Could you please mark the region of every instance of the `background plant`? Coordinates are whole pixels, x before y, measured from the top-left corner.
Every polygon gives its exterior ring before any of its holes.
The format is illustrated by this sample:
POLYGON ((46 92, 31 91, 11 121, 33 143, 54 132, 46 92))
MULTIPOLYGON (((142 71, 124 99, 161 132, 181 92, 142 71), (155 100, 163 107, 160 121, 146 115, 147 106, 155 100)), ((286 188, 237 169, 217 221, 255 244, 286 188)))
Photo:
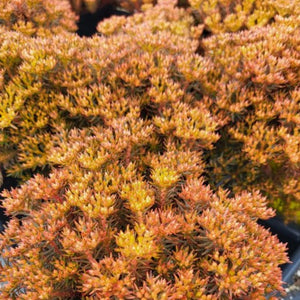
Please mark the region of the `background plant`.
MULTIPOLYGON (((300 200, 299 163, 300 152, 299 143, 299 116, 300 112, 299 91, 299 27, 300 21, 299 16, 286 14, 285 17, 275 16, 273 24, 233 34, 220 33, 208 38, 201 38, 197 49, 198 55, 194 53, 178 57, 175 64, 177 68, 174 75, 185 94, 191 96, 207 109, 219 124, 217 132, 221 138, 205 154, 208 164, 206 170, 209 181, 215 190, 220 186, 230 190, 234 193, 246 189, 253 188, 261 190, 268 198, 272 206, 285 216, 286 221, 300 222, 300 200)), ((153 19, 147 17, 147 11, 142 22, 138 14, 127 21, 123 18, 115 18, 116 22, 106 21, 99 24, 98 30, 104 34, 117 36, 123 32, 127 32, 127 25, 134 20, 135 24, 140 22, 158 31, 168 27, 173 33, 180 33, 171 28, 172 24, 166 24, 162 13, 157 13, 154 24, 153 19)), ((194 34, 194 38, 201 35, 204 28, 201 24, 197 29, 193 28, 190 32, 194 34)), ((184 117, 180 116, 187 127, 192 126, 184 117)), ((174 111, 168 110, 168 119, 174 111)), ((153 12, 149 10, 149 15, 153 17, 153 12)), ((171 130, 165 132, 170 134, 171 130)))
POLYGON ((205 103, 208 109, 223 125, 219 133, 221 137, 213 150, 207 153, 209 164, 207 175, 210 179, 210 183, 215 187, 222 186, 230 189, 235 192, 252 187, 259 189, 270 199, 272 204, 279 211, 285 214, 287 220, 299 221, 300 190, 299 179, 299 115, 300 111, 299 92, 299 53, 298 49, 299 23, 299 17, 284 18, 276 17, 276 23, 265 27, 235 34, 220 34, 202 41, 204 57, 197 56, 180 62, 180 71, 189 83, 188 89, 196 98, 205 103))
MULTIPOLYGON (((158 79, 165 74, 163 85, 159 93, 163 94, 168 84, 174 84, 173 91, 183 98, 183 92, 178 89, 178 85, 172 78, 172 65, 175 61, 174 54, 180 54, 187 51, 192 52, 196 47, 197 41, 193 41, 188 27, 192 25, 193 20, 182 10, 178 10, 173 18, 169 12, 170 26, 158 33, 154 22, 146 27, 140 19, 139 34, 130 25, 127 33, 120 38, 114 38, 96 37, 92 39, 82 39, 67 32, 59 35, 33 39, 20 33, 8 32, 2 28, 1 41, 1 104, 1 119, 2 163, 6 163, 8 171, 12 174, 18 174, 44 167, 47 163, 47 150, 51 143, 53 133, 61 130, 61 128, 70 129, 74 127, 88 127, 100 124, 104 125, 128 109, 129 97, 134 97, 135 101, 139 101, 143 111, 147 110, 148 89, 153 85, 153 90, 162 83, 153 80, 153 84, 148 80, 153 77, 158 79), (148 40, 142 37, 144 29, 148 31, 152 40, 148 40), (176 35, 169 31, 177 31, 176 35), (186 50, 187 44, 191 50, 186 50), (145 95, 147 100, 142 100, 145 95), (144 59, 144 63, 138 58, 144 59)), ((121 18, 122 22, 127 19, 121 18)))
POLYGON ((30 36, 46 36, 52 34, 57 34, 65 31, 69 31, 73 32, 76 31, 76 18, 71 9, 70 3, 66 0, 61 1, 57 0, 52 1, 36 0, 25 1, 21 0, 0 0, 0 25, 7 30, 17 31, 30 36))
POLYGON ((276 16, 284 17, 299 16, 300 10, 299 0, 284 1, 280 0, 273 1, 267 0, 241 0, 237 1, 217 0, 192 0, 188 1, 180 1, 181 5, 190 6, 195 19, 199 22, 205 24, 205 29, 209 32, 213 33, 236 32, 242 30, 250 29, 254 27, 258 28, 274 22, 276 16))

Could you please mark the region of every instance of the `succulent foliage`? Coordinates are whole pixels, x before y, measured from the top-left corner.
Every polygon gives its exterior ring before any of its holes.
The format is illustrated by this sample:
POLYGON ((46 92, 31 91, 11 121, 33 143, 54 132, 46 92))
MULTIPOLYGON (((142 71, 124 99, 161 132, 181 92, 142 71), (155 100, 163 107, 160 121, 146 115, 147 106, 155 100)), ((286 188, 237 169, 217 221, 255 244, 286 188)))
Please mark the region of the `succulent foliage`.
POLYGON ((0 0, 0 24, 1 28, 5 28, 7 30, 17 31, 30 36, 48 36, 51 34, 58 34, 67 31, 75 32, 76 28, 76 15, 71 11, 71 6, 68 0, 54 0, 50 1, 46 0, 0 0))
MULTIPOLYGON (((101 299, 265 299, 266 295, 282 291, 280 264, 287 262, 286 247, 256 222, 258 218, 267 219, 275 214, 268 203, 279 209, 288 208, 286 215, 293 220, 299 220, 299 108, 300 104, 299 71, 299 16, 289 13, 277 14, 269 25, 234 33, 216 33, 207 39, 202 36, 207 23, 197 25, 191 9, 178 8, 171 1, 161 1, 156 6, 144 5, 141 12, 129 17, 113 17, 100 23, 98 27, 100 34, 91 38, 81 38, 69 31, 72 26, 57 30, 40 22, 31 34, 11 24, 11 17, 0 17, 0 161, 4 169, 25 181, 19 188, 3 192, 3 205, 11 219, 0 238, 0 247, 5 263, 0 270, 0 281, 6 282, 0 292, 3 299, 101 299), (43 174, 31 175, 41 170, 43 174)), ((28 4, 33 1, 17 1, 28 4)), ((66 14, 71 15, 66 5, 66 14)))

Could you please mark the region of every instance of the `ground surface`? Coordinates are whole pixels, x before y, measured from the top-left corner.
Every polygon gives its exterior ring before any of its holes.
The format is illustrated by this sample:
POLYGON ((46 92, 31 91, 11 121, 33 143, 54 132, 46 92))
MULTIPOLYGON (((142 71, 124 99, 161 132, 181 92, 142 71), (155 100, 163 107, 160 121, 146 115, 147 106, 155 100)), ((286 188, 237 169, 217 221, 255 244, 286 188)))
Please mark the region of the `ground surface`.
POLYGON ((283 298, 280 299, 289 300, 300 300, 300 268, 299 268, 294 277, 293 284, 287 286, 285 289, 287 293, 287 295, 283 298))

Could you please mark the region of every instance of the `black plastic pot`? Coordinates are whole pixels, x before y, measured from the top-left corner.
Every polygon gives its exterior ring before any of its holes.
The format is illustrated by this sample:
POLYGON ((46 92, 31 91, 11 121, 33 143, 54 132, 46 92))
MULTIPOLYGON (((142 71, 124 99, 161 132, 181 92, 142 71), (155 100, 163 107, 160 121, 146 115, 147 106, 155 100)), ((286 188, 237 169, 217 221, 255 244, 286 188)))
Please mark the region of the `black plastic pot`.
MULTIPOLYGON (((277 235, 280 241, 287 244, 288 249, 288 253, 291 263, 285 264, 281 266, 282 270, 282 279, 285 283, 284 287, 293 284, 293 279, 296 273, 300 268, 300 226, 295 224, 285 224, 282 218, 277 216, 271 219, 264 221, 260 220, 259 223, 260 224, 267 228, 269 228, 272 233, 277 235)), ((300 300, 300 291, 292 291, 285 296, 284 300, 300 300)))
MULTIPOLYGON (((294 254, 297 250, 300 245, 300 226, 296 224, 285 224, 283 218, 277 216, 268 220, 259 220, 259 224, 263 225, 265 228, 269 228, 273 234, 276 234, 281 242, 286 243, 287 243, 289 257, 292 258, 294 254)), ((283 270, 290 264, 286 264, 282 266, 283 270)))
POLYGON ((295 274, 300 268, 300 245, 295 252, 293 254, 291 258, 292 264, 287 265, 283 271, 283 281, 287 283, 288 284, 292 284, 293 278, 293 277, 295 274))

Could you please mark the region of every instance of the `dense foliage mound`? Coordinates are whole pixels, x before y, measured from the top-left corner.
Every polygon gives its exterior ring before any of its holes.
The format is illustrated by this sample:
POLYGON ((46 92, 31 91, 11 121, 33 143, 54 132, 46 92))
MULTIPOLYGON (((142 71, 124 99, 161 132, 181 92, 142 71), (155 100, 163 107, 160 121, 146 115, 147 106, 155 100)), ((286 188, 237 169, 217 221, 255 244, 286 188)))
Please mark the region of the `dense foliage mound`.
MULTIPOLYGON (((74 127, 82 128, 101 124, 104 125, 127 112, 129 103, 139 101, 145 118, 149 109, 148 100, 156 97, 156 93, 163 95, 166 89, 170 95, 174 91, 174 98, 185 97, 178 82, 180 78, 171 78, 176 74, 172 64, 176 62, 176 56, 189 53, 192 55, 198 45, 189 31, 193 21, 183 10, 176 10, 176 15, 172 16, 172 11, 167 13, 171 21, 161 21, 161 27, 165 22, 168 28, 159 30, 157 21, 147 25, 142 22, 143 14, 139 15, 141 26, 128 26, 128 32, 119 37, 95 37, 91 39, 82 39, 67 32, 60 35, 33 39, 22 34, 3 30, 0 37, 1 71, 0 93, 2 100, 0 109, 1 113, 0 125, 1 129, 2 154, 1 163, 7 163, 9 156, 8 172, 18 175, 27 170, 33 170, 38 167, 43 168, 48 162, 47 150, 53 141, 53 133, 60 132, 62 128, 68 130, 74 127), (153 96, 148 92, 151 86, 153 96)), ((166 96, 160 101, 171 102, 166 96)), ((212 134, 216 127, 215 123, 211 130, 212 134)), ((211 137, 203 137, 209 141, 211 137)), ((124 16, 121 21, 127 21, 124 16)), ((182 114, 178 106, 177 111, 182 114)))
POLYGON ((165 9, 148 9, 144 14, 136 14, 130 18, 114 17, 99 24, 98 30, 107 37, 82 40, 66 32, 60 35, 34 39, 2 29, 0 54, 1 66, 0 74, 1 116, 0 122, 2 146, 0 160, 10 173, 26 178, 36 169, 44 168, 49 164, 47 152, 53 140, 52 134, 63 129, 87 127, 105 123, 107 118, 115 118, 116 113, 110 113, 107 105, 113 97, 119 108, 113 108, 119 115, 127 108, 129 96, 140 101, 142 117, 152 119, 162 135, 176 135, 174 122, 182 120, 180 134, 184 134, 188 127, 198 127, 195 137, 203 139, 203 145, 210 143, 211 147, 205 153, 207 177, 214 189, 219 186, 235 191, 259 189, 268 197, 274 207, 286 215, 290 220, 299 221, 299 154, 299 17, 293 16, 284 18, 276 16, 273 24, 235 34, 221 34, 199 41, 204 25, 193 27, 193 19, 182 9, 175 12, 165 9), (191 117, 190 107, 182 107, 183 103, 195 102, 200 112, 191 117), (203 112, 208 111, 214 123, 201 125, 203 112), (204 126, 210 126, 210 134, 206 137, 199 131, 204 126), (170 105, 172 98, 180 100, 180 105, 170 105), (160 57, 156 58, 154 54, 158 49, 160 57), (196 49, 202 56, 194 53, 196 49), (168 104, 159 105, 160 101, 168 104), (221 136, 217 144, 217 136, 221 136))
MULTIPOLYGON (((273 24, 265 27, 257 28, 234 34, 220 34, 201 40, 197 50, 201 51, 202 55, 187 53, 176 58, 174 65, 175 72, 172 78, 176 77, 182 91, 208 110, 218 124, 214 131, 220 138, 213 148, 205 151, 207 177, 214 190, 221 186, 236 192, 253 188, 261 190, 277 210, 284 214, 287 220, 300 222, 300 134, 299 130, 300 120, 300 54, 299 50, 300 20, 299 16, 282 17, 276 16, 273 24)), ((99 31, 109 36, 117 36, 128 31, 129 23, 134 29, 141 21, 144 27, 159 31, 166 28, 175 33, 180 33, 177 26, 175 30, 170 24, 166 25, 164 18, 171 17, 158 11, 155 17, 155 26, 152 18, 155 13, 151 11, 145 13, 142 22, 139 14, 130 19, 116 18, 116 22, 104 21, 98 25, 99 31)), ((162 120, 176 119, 174 111, 168 108, 160 112, 162 120)), ((169 127, 165 129, 164 134, 172 135, 176 125, 169 123, 169 127)), ((184 120, 187 128, 193 125, 184 120)), ((153 106, 149 100, 146 105, 153 106)), ((197 32, 196 28, 189 32, 197 32)), ((204 28, 198 25, 198 30, 204 28)))
POLYGON ((167 144, 163 153, 159 154, 160 145, 154 138, 154 128, 139 119, 136 113, 132 112, 125 117, 117 118, 108 128, 96 127, 85 130, 72 130, 67 140, 53 150, 53 160, 59 161, 63 167, 55 171, 47 178, 38 175, 19 188, 5 193, 5 207, 11 215, 22 216, 22 227, 16 216, 12 219, 2 237, 1 249, 8 264, 0 272, 1 280, 8 282, 2 290, 3 296, 19 299, 80 299, 85 295, 89 299, 240 299, 265 299, 264 294, 280 289, 280 271, 278 264, 286 261, 285 248, 277 239, 256 223, 257 217, 265 219, 274 213, 265 207, 267 201, 257 193, 242 193, 231 199, 222 189, 215 194, 205 184, 200 176, 204 167, 199 152, 177 145, 174 140, 167 144), (56 153, 64 153, 61 157, 56 153))
POLYGON ((287 220, 300 222, 300 115, 300 54, 299 50, 300 18, 291 17, 286 19, 277 18, 273 25, 232 35, 226 34, 212 37, 203 41, 205 59, 212 62, 209 69, 204 71, 201 67, 195 71, 195 65, 203 63, 203 58, 198 58, 189 62, 190 66, 186 63, 182 67, 183 73, 188 76, 192 92, 195 97, 204 101, 209 111, 224 125, 219 132, 221 137, 213 150, 207 154, 209 161, 208 175, 211 184, 215 187, 220 185, 236 192, 253 187, 262 191, 268 198, 274 207, 285 215, 287 220))
POLYGON ((7 30, 14 30, 30 36, 47 36, 50 34, 57 34, 66 31, 74 32, 76 29, 76 18, 74 13, 72 12, 70 4, 68 0, 25 0, 0 0, 0 26, 5 28, 7 30))
POLYGON ((258 218, 266 219, 274 215, 274 211, 266 206, 269 200, 274 206, 291 208, 287 215, 295 221, 298 217, 295 208, 299 203, 299 66, 299 17, 292 15, 276 16, 270 25, 233 34, 218 34, 206 39, 201 38, 205 24, 196 25, 190 10, 175 8, 173 3, 162 1, 156 6, 143 6, 144 12, 128 17, 114 17, 99 24, 98 29, 101 34, 92 38, 81 38, 66 30, 56 34, 36 34, 32 36, 5 26, 0 26, 0 135, 2 168, 24 180, 19 188, 3 192, 3 206, 12 218, 0 238, 0 248, 6 263, 0 271, 0 280, 7 282, 1 290, 4 299, 264 299, 267 294, 282 290, 280 264, 286 262, 285 246, 256 222, 258 218), (28 180, 36 171, 43 171, 28 180))
POLYGON ((215 33, 230 32, 235 32, 256 27, 261 27, 274 22, 276 16, 287 17, 300 15, 300 4, 299 0, 275 0, 277 1, 269 0, 188 0, 190 1, 182 0, 178 2, 184 3, 188 2, 184 5, 188 5, 193 9, 193 14, 198 22, 205 24, 205 29, 209 32, 215 33))

